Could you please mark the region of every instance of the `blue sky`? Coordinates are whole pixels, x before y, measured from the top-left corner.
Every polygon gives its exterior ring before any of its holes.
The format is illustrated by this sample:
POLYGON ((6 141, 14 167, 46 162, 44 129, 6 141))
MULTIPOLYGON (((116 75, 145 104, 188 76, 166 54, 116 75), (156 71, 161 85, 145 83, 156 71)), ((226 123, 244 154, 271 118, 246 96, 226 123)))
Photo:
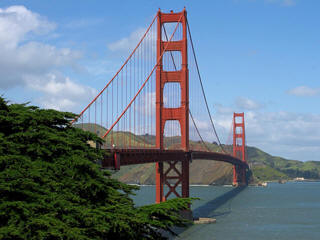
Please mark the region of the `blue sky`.
POLYGON ((132 42, 138 41, 135 34, 148 26, 159 7, 164 11, 180 11, 186 6, 201 72, 208 95, 209 104, 214 116, 218 131, 224 142, 229 129, 233 111, 244 111, 246 115, 247 144, 259 147, 271 154, 299 160, 320 160, 320 110, 319 106, 320 94, 320 47, 319 16, 320 2, 316 0, 257 0, 191 1, 153 1, 149 0, 131 1, 58 1, 51 2, 40 0, 18 1, 0 0, 0 93, 12 101, 21 102, 31 101, 31 103, 42 107, 79 112, 107 82, 128 55, 130 46, 125 44, 115 49, 111 47, 124 40, 132 42))

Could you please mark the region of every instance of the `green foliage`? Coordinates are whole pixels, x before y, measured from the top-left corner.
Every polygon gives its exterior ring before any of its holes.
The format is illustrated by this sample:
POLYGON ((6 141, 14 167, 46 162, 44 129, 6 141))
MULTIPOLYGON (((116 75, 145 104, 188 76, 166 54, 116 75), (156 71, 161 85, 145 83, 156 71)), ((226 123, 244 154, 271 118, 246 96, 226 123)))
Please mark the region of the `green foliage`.
POLYGON ((103 158, 103 152, 91 147, 87 142, 92 141, 103 142, 96 135, 70 126, 69 121, 74 118, 74 114, 49 110, 45 110, 23 104, 9 104, 0 97, 0 239, 104 239, 162 239, 160 231, 170 231, 170 226, 186 224, 179 216, 179 211, 187 208, 190 203, 190 199, 181 199, 171 200, 165 203, 136 208, 130 197, 136 187, 126 185, 111 178, 108 172, 103 172, 96 163, 103 158))
POLYGON ((254 177, 260 180, 266 181, 267 180, 271 180, 290 179, 298 177, 303 177, 307 179, 320 179, 320 162, 312 161, 304 162, 293 160, 289 160, 279 157, 275 157, 268 154, 256 148, 252 147, 247 147, 248 161, 252 167, 254 177))
POLYGON ((256 166, 252 168, 253 176, 258 179, 256 180, 262 181, 266 181, 284 179, 288 179, 288 176, 285 174, 277 170, 272 168, 269 166, 256 166))

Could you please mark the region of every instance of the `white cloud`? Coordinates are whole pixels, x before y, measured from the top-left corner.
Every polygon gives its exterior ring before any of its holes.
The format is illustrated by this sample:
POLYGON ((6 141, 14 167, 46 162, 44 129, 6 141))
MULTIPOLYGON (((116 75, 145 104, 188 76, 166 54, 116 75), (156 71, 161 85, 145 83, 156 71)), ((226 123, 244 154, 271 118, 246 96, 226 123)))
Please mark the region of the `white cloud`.
POLYGON ((126 51, 133 50, 136 46, 142 37, 146 30, 145 28, 138 28, 137 30, 133 32, 127 37, 121 39, 115 42, 108 44, 108 48, 112 51, 126 51))
MULTIPOLYGON (((125 37, 117 41, 110 43, 107 45, 108 49, 114 52, 117 51, 131 52, 138 44, 147 30, 148 29, 140 27, 134 31, 127 37, 125 37)), ((149 51, 153 51, 153 54, 156 54, 156 35, 155 28, 151 27, 140 45, 140 47, 144 45, 148 47, 149 51)), ((147 54, 144 59, 150 59, 148 60, 154 61, 156 60, 152 54, 147 54)))
POLYGON ((37 14, 30 11, 23 6, 12 6, 5 9, 0 9, 0 42, 1 48, 15 48, 19 42, 26 39, 28 33, 32 33, 39 34, 43 34, 53 30, 55 28, 55 24, 49 22, 45 19, 37 14))
POLYGON ((47 34, 55 28, 55 24, 48 21, 39 15, 30 11, 23 6, 13 6, 5 9, 0 9, 0 80, 0 88, 7 89, 18 85, 23 86, 25 85, 25 79, 27 75, 34 75, 36 76, 44 74, 61 67, 76 65, 75 61, 81 57, 81 53, 66 48, 62 49, 59 49, 54 46, 33 41, 28 41, 28 37, 35 34, 47 34))
POLYGON ((42 107, 63 110, 76 111, 78 106, 83 104, 84 101, 89 101, 96 92, 94 89, 77 83, 62 74, 62 69, 69 68, 79 68, 77 61, 83 56, 80 52, 72 50, 68 48, 58 48, 54 46, 35 41, 37 35, 45 36, 52 33, 56 26, 54 23, 50 22, 40 15, 29 10, 23 6, 11 6, 11 7, 0 9, 0 87, 2 90, 13 88, 17 86, 23 87, 25 92, 30 91, 36 92, 38 97, 35 101, 39 103, 42 107))
POLYGON ((92 75, 97 77, 101 77, 106 78, 104 77, 112 75, 111 77, 113 76, 114 72, 114 68, 118 67, 118 65, 112 66, 112 61, 106 60, 96 59, 98 60, 91 60, 90 62, 86 63, 86 68, 88 72, 92 75))
POLYGON ((51 108, 59 110, 63 110, 74 111, 79 103, 80 102, 89 102, 93 97, 97 95, 97 90, 94 89, 87 86, 81 85, 74 82, 68 78, 58 74, 51 74, 51 73, 43 76, 39 79, 32 77, 34 76, 27 77, 26 81, 29 88, 37 91, 43 93, 43 98, 39 99, 45 108, 51 108), (45 83, 43 80, 46 79, 45 83))
POLYGON ((298 96, 315 96, 320 94, 320 88, 311 88, 307 86, 299 86, 297 87, 292 89, 288 91, 288 94, 298 96))
POLYGON ((0 78, 1 76, 0 88, 4 89, 13 87, 19 85, 25 85, 25 80, 26 76, 31 75, 37 76, 57 69, 60 67, 71 66, 76 65, 75 60, 80 58, 81 54, 77 52, 72 51, 69 49, 58 49, 53 46, 35 42, 30 42, 23 45, 13 49, 8 50, 0 48, 0 53, 2 57, 0 59, 0 78))
MULTIPOLYGON (((300 114, 283 111, 277 112, 264 112, 253 110, 245 111, 246 139, 248 145, 255 146, 273 155, 277 155, 291 159, 302 160, 320 160, 320 130, 319 126, 320 122, 320 115, 310 114, 300 114)), ((214 117, 218 132, 223 142, 230 133, 233 114, 238 109, 234 109, 221 105, 214 107, 217 111, 214 117)))
POLYGON ((211 124, 210 126, 208 121, 207 121, 196 119, 194 119, 196 125, 199 130, 209 130, 211 126, 211 124))
POLYGON ((235 101, 236 106, 239 108, 246 110, 256 110, 261 108, 262 106, 261 104, 251 99, 243 97, 238 97, 235 101))

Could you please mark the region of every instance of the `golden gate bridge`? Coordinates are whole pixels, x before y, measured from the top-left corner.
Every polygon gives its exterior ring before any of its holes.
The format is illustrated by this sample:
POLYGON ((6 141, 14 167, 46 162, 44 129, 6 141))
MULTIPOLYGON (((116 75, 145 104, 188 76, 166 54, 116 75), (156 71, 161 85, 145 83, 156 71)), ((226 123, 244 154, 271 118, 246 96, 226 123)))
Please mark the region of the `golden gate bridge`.
POLYGON ((101 91, 71 123, 76 126, 96 133, 106 141, 102 147, 107 153, 101 167, 118 169, 124 165, 156 163, 156 203, 164 201, 172 194, 178 197, 189 198, 189 165, 191 161, 200 160, 210 160, 227 162, 233 165, 233 185, 248 185, 247 175, 249 167, 246 160, 244 113, 233 113, 233 151, 228 153, 221 143, 211 116, 201 77, 185 9, 181 12, 174 12, 164 13, 159 10, 156 15, 136 46, 117 72, 101 91), (215 151, 207 145, 206 140, 210 138, 209 133, 214 136, 220 149, 215 151), (190 144, 189 138, 198 139, 199 144, 190 144))

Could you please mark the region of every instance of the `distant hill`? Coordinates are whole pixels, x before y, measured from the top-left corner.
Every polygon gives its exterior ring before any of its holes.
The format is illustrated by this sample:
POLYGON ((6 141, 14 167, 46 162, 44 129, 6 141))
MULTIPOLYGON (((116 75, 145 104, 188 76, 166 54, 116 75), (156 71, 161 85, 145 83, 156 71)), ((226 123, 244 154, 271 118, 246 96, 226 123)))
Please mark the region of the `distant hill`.
MULTIPOLYGON (((320 162, 314 161, 303 162, 299 161, 291 160, 273 156, 257 148, 248 146, 247 149, 247 160, 251 169, 253 177, 252 182, 278 180, 282 179, 287 180, 297 177, 303 177, 306 179, 320 179, 320 162)), ((191 162, 190 169, 190 184, 231 184, 232 178, 232 166, 227 163, 213 161, 199 160, 191 162)), ((121 181, 128 183, 151 184, 155 184, 155 164, 141 164, 143 165, 121 166, 121 170, 113 173, 113 176, 121 181)), ((149 146, 155 144, 155 136, 151 135, 135 135, 129 132, 113 132, 113 138, 131 138, 132 145, 141 146, 149 146)), ((101 135, 108 130, 98 125, 90 124, 75 124, 75 127, 82 127, 90 131, 95 132, 99 131, 101 135)), ((165 137, 165 148, 175 148, 180 145, 180 137, 165 137)), ((190 148, 194 150, 204 150, 203 145, 197 141, 190 141, 190 148)), ((205 142, 210 150, 222 152, 217 144, 205 142)), ((231 152, 233 146, 223 145, 226 151, 231 152)), ((106 140, 106 144, 111 144, 111 140, 109 136, 106 140)))
POLYGON ((286 179, 290 179, 298 177, 303 177, 307 179, 320 179, 320 161, 309 161, 305 162, 293 160, 289 160, 284 158, 271 156, 271 155, 266 153, 259 149, 254 147, 247 147, 248 161, 250 165, 253 172, 253 175, 262 180, 271 180, 286 179))
MULTIPOLYGON (((103 140, 105 140, 105 144, 110 146, 112 142, 112 139, 120 144, 116 147, 121 147, 121 143, 124 142, 128 142, 124 139, 130 139, 130 144, 131 146, 142 147, 142 146, 147 147, 151 145, 148 141, 148 136, 143 136, 135 135, 130 132, 123 132, 111 131, 108 136, 103 140), (123 139, 124 141, 120 141, 123 139)), ((73 124, 74 127, 79 128, 95 133, 100 136, 103 136, 107 131, 107 129, 101 126, 101 125, 88 123, 85 123, 81 124, 73 124)))

